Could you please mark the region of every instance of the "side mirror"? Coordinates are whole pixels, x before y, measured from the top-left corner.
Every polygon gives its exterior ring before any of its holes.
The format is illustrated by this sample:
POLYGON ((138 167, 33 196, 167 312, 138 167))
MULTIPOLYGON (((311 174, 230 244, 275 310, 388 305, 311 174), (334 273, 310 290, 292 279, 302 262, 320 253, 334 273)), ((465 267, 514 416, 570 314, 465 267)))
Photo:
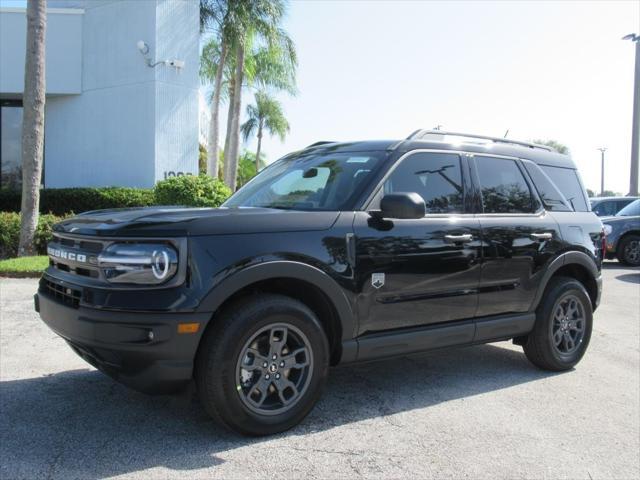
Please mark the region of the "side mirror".
POLYGON ((400 219, 419 219, 424 217, 426 213, 426 208, 424 200, 419 194, 411 192, 402 192, 385 195, 381 201, 381 215, 383 218, 400 219))

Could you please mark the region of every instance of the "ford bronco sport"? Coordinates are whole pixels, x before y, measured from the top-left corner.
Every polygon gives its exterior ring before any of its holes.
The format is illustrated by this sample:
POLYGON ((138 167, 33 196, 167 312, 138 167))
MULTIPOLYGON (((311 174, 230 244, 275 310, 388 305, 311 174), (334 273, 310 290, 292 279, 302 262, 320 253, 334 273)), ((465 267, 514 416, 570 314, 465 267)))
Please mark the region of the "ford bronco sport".
POLYGON ((535 366, 552 371, 570 370, 583 357, 591 337, 593 314, 600 300, 604 236, 601 221, 591 212, 576 167, 570 158, 544 146, 496 138, 436 131, 417 131, 403 141, 319 142, 272 163, 218 209, 161 207, 86 212, 57 224, 48 251, 51 262, 41 280, 34 302, 44 322, 87 362, 126 385, 145 392, 165 392, 182 388, 193 382, 206 411, 224 426, 245 434, 262 435, 286 430, 304 419, 321 395, 330 365, 512 339, 535 366))

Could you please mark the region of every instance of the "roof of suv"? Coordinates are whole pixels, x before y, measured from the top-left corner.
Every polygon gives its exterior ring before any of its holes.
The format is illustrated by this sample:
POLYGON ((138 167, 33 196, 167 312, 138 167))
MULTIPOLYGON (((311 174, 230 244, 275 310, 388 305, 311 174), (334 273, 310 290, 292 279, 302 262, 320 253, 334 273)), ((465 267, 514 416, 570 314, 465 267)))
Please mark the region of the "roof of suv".
POLYGON ((547 146, 507 139, 468 134, 434 131, 417 131, 405 139, 401 140, 384 140, 340 142, 319 141, 303 149, 320 153, 369 151, 382 150, 395 150, 403 152, 419 149, 449 150, 471 152, 471 153, 500 155, 527 159, 539 164, 576 169, 576 167, 570 156, 561 154, 547 146))

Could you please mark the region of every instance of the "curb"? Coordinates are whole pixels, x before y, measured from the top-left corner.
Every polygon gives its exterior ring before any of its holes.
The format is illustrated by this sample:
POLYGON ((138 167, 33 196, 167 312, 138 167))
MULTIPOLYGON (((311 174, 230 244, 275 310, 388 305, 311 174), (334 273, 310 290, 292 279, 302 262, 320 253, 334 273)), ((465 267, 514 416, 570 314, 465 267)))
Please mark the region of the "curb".
POLYGON ((10 278, 14 279, 29 278, 40 278, 43 272, 0 272, 0 278, 10 278))

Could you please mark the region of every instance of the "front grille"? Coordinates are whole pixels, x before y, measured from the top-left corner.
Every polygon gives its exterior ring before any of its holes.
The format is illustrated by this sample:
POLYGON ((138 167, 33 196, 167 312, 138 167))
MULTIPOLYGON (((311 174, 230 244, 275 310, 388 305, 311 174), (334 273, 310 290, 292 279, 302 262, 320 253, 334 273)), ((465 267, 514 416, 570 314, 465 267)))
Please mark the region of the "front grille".
POLYGON ((74 255, 73 259, 55 254, 50 256, 50 265, 54 268, 61 271, 85 277, 95 278, 99 278, 100 274, 97 265, 97 257, 103 249, 105 245, 102 241, 81 239, 59 234, 53 234, 53 241, 48 245, 55 251, 59 249, 69 256, 74 255), (84 260, 81 262, 75 261, 76 257, 84 256, 84 260))
POLYGON ((41 292, 59 301, 59 302, 78 309, 81 297, 81 291, 73 288, 63 286, 43 278, 41 282, 41 292))

